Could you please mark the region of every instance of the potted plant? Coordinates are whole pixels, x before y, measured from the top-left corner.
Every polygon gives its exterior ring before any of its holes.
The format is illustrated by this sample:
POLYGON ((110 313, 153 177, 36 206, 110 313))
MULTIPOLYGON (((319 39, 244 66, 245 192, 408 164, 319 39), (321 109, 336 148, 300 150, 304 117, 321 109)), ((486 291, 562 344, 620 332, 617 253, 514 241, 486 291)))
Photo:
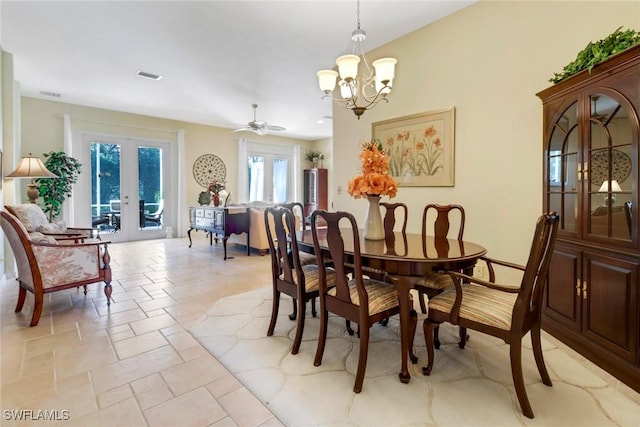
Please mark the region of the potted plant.
POLYGON ((34 180, 38 186, 39 195, 43 198, 43 211, 48 214, 50 221, 59 216, 61 212, 62 204, 67 197, 71 197, 71 191, 72 185, 76 183, 81 172, 81 164, 77 159, 67 156, 64 151, 52 152, 43 154, 46 159, 44 163, 48 170, 57 175, 59 178, 42 178, 34 180))
POLYGON ((623 31, 621 26, 604 39, 594 42, 589 42, 587 46, 577 54, 576 59, 565 66, 561 73, 554 73, 554 75, 549 81, 553 83, 557 83, 585 69, 591 71, 595 65, 635 45, 640 43, 640 32, 631 29, 623 31))
POLYGON ((310 149, 309 149, 305 151, 305 159, 311 162, 313 167, 316 168, 318 167, 318 163, 321 158, 324 159, 324 155, 320 152, 316 150, 310 149))

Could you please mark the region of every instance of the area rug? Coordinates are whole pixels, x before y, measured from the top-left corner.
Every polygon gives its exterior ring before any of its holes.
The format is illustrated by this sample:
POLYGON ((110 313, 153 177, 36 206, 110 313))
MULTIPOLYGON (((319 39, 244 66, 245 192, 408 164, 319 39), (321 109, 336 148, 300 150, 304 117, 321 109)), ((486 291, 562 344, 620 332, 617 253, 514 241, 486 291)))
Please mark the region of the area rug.
POLYGON ((271 287, 267 287, 219 300, 207 313, 204 319, 191 328, 190 333, 231 372, 287 426, 505 426, 534 425, 565 426, 636 425, 640 405, 610 385, 595 368, 580 362, 563 346, 547 336, 543 337, 544 354, 554 387, 544 386, 539 378, 527 336, 524 341, 523 360, 525 383, 536 418, 531 420, 522 416, 511 380, 508 347, 500 340, 471 331, 471 338, 464 350, 457 347, 457 328, 444 324, 440 331, 441 347, 437 352, 432 376, 422 376, 420 368, 427 361, 420 316, 416 336, 416 353, 420 359, 417 365, 410 365, 411 380, 409 384, 399 382, 400 356, 399 326, 397 318, 391 318, 387 326, 375 325, 371 331, 367 368, 362 393, 353 392, 359 345, 357 337, 347 335, 343 319, 330 317, 326 348, 321 367, 313 366, 320 319, 312 317, 308 306, 303 341, 298 355, 290 354, 296 324, 288 318, 292 305, 289 297, 283 297, 274 336, 266 337, 272 303, 271 287))

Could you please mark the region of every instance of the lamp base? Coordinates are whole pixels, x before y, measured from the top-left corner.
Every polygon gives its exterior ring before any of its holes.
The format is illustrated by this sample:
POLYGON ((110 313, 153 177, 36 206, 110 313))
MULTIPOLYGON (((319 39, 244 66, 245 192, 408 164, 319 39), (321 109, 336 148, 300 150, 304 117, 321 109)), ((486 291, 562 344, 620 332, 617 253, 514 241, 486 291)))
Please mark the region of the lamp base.
POLYGON ((38 190, 35 183, 29 183, 28 186, 27 195, 30 201, 30 203, 36 203, 36 199, 37 199, 39 195, 39 191, 38 190))

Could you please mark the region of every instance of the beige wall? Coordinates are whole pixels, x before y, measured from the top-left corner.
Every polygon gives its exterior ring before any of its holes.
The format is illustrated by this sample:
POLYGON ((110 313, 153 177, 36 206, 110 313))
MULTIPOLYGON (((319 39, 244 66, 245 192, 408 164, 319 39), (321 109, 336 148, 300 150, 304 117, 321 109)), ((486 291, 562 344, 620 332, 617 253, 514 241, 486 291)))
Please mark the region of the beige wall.
MULTIPOLYGON (((259 136, 252 133, 233 133, 228 129, 113 111, 27 97, 23 97, 21 113, 22 117, 22 156, 30 152, 41 157, 44 152, 63 149, 63 114, 70 114, 72 129, 75 137, 82 132, 93 132, 169 141, 176 144, 178 130, 185 130, 185 155, 186 193, 187 205, 197 205, 198 193, 204 190, 193 179, 192 166, 197 157, 206 153, 215 154, 223 160, 227 169, 227 189, 237 196, 238 138, 243 137, 250 141, 287 145, 300 144, 302 153, 312 142, 273 135, 259 136)), ((82 173, 79 180, 88 179, 88 175, 82 173)))
POLYGON ((372 122, 455 106, 455 187, 402 187, 394 201, 404 201, 409 207, 409 231, 419 232, 422 209, 427 202, 462 204, 467 212, 465 237, 486 247, 491 255, 525 263, 535 219, 542 211, 542 106, 535 94, 550 85, 548 79, 576 57, 588 42, 603 38, 621 26, 638 30, 640 22, 640 2, 563 2, 481 1, 459 12, 392 42, 367 55, 370 60, 390 55, 398 59, 396 78, 388 104, 381 104, 357 120, 351 111, 334 106, 334 151, 340 150, 341 155, 333 159, 333 191, 334 209, 352 211, 359 221, 364 221, 367 203, 350 197, 344 190, 349 179, 358 172, 358 143, 371 137, 372 122), (343 194, 336 194, 337 186, 342 186, 343 194))

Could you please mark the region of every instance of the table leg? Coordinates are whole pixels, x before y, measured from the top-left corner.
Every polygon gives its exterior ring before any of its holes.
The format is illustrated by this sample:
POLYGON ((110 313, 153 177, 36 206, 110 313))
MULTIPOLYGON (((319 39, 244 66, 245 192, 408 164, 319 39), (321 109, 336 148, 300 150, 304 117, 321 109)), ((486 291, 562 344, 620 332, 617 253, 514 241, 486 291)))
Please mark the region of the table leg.
POLYGON ((227 257, 227 241, 229 237, 230 236, 224 236, 222 240, 223 244, 224 252, 224 260, 231 259, 233 259, 233 257, 227 257))
POLYGON ((410 328, 411 322, 410 313, 412 308, 409 293, 412 287, 410 281, 397 276, 390 276, 389 278, 396 288, 398 292, 400 310, 401 346, 401 361, 402 359, 401 371, 399 374, 400 381, 403 383, 409 383, 411 377, 408 370, 409 347, 411 327, 410 328))
POLYGON ((188 234, 189 242, 190 242, 188 247, 191 248, 192 245, 191 232, 193 228, 191 228, 188 230, 188 234))

